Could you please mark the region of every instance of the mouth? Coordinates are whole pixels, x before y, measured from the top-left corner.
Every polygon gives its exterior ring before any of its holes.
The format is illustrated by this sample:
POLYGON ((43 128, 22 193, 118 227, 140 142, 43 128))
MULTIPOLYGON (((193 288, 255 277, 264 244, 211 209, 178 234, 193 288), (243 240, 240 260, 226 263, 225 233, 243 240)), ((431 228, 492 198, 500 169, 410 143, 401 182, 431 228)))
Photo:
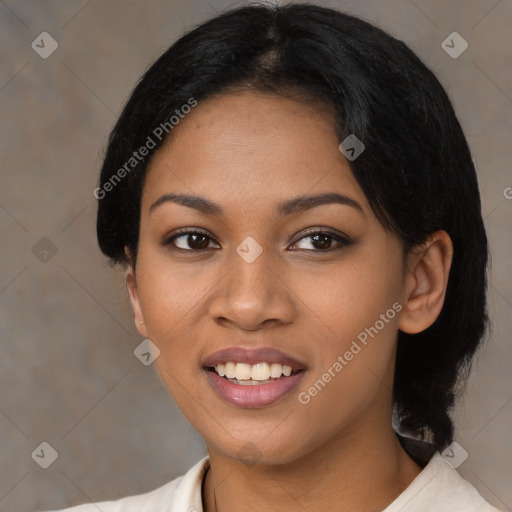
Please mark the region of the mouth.
POLYGON ((216 393, 228 402, 242 408, 258 408, 267 406, 280 400, 292 390, 302 379, 307 369, 306 365, 300 361, 284 353, 272 348, 249 349, 245 347, 232 347, 215 353, 206 358, 202 366, 208 381, 216 393))
POLYGON ((226 363, 221 363, 212 367, 203 367, 208 371, 215 373, 229 382, 238 385, 263 385, 296 375, 306 369, 302 368, 294 370, 291 366, 278 363, 261 362, 256 364, 240 363, 230 361, 226 363))

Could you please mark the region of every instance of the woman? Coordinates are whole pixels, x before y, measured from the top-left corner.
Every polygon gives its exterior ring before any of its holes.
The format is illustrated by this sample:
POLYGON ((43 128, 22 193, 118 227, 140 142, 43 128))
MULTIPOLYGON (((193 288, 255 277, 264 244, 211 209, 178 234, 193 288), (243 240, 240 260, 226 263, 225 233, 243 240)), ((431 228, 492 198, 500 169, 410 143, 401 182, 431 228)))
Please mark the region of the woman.
POLYGON ((134 90, 110 136, 96 196, 99 202, 97 230, 100 249, 114 262, 126 266, 126 283, 138 331, 149 343, 160 378, 188 420, 205 440, 209 454, 181 477, 147 494, 66 509, 75 511, 176 511, 295 510, 496 512, 440 455, 453 442, 453 426, 449 414, 455 399, 454 391, 484 336, 487 323, 486 300, 487 247, 476 174, 466 140, 445 91, 429 69, 402 43, 362 20, 325 8, 305 4, 279 7, 251 6, 232 10, 205 23, 182 37, 151 66, 134 90))

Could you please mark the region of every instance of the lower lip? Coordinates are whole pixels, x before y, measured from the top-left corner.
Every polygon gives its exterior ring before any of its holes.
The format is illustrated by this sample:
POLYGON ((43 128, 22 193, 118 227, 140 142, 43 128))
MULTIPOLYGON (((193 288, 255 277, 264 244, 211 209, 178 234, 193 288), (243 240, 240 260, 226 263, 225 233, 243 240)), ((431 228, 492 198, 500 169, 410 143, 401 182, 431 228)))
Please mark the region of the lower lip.
POLYGON ((210 384, 217 393, 228 402, 242 408, 259 408, 267 406, 277 401, 287 394, 299 384, 305 373, 304 369, 293 376, 283 377, 265 384, 253 385, 240 385, 232 383, 221 377, 214 371, 204 369, 208 380, 210 384))

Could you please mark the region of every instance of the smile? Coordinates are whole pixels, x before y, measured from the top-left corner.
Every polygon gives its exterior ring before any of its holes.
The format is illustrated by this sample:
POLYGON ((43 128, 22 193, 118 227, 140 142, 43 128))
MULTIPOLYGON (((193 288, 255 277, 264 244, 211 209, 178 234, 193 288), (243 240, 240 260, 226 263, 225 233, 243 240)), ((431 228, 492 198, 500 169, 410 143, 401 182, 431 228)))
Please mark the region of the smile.
POLYGON ((255 348, 243 347, 230 347, 212 354, 202 361, 202 366, 209 384, 218 395, 227 402, 242 408, 260 408, 273 404, 286 396, 299 384, 306 372, 306 364, 289 355, 270 347, 255 348))
POLYGON ((214 369, 219 376, 224 377, 231 381, 238 381, 238 383, 249 383, 254 384, 272 381, 283 376, 288 377, 294 373, 291 366, 274 363, 261 362, 253 365, 245 363, 226 362, 228 363, 215 365, 214 369))

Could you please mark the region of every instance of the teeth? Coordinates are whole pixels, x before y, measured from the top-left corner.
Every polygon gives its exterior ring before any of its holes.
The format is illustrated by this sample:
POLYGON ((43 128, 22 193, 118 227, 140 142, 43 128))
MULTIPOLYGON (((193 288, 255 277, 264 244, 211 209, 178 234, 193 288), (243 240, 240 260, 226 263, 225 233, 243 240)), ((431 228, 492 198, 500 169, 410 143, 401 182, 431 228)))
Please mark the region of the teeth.
POLYGON ((229 362, 225 364, 225 376, 229 378, 235 378, 236 373, 235 372, 236 368, 236 364, 232 362, 229 362))
POLYGON ((224 364, 220 364, 216 366, 216 372, 220 375, 218 376, 224 377, 226 374, 225 366, 224 364))
POLYGON ((222 377, 226 377, 229 379, 236 379, 240 381, 247 380, 260 381, 264 381, 270 378, 279 378, 283 375, 287 377, 292 374, 292 367, 287 365, 282 365, 278 363, 270 363, 263 362, 252 365, 245 363, 226 362, 225 364, 220 364, 215 367, 215 371, 222 377))
POLYGON ((272 363, 270 367, 270 376, 274 378, 276 378, 280 377, 283 372, 283 366, 280 364, 276 363, 272 363))
POLYGON ((270 375, 270 368, 268 364, 263 362, 252 366, 251 376, 252 380, 262 381, 268 379, 270 375))
POLYGON ((238 363, 237 365, 236 363, 235 374, 235 378, 239 380, 249 380, 251 377, 251 365, 244 363, 238 363))

